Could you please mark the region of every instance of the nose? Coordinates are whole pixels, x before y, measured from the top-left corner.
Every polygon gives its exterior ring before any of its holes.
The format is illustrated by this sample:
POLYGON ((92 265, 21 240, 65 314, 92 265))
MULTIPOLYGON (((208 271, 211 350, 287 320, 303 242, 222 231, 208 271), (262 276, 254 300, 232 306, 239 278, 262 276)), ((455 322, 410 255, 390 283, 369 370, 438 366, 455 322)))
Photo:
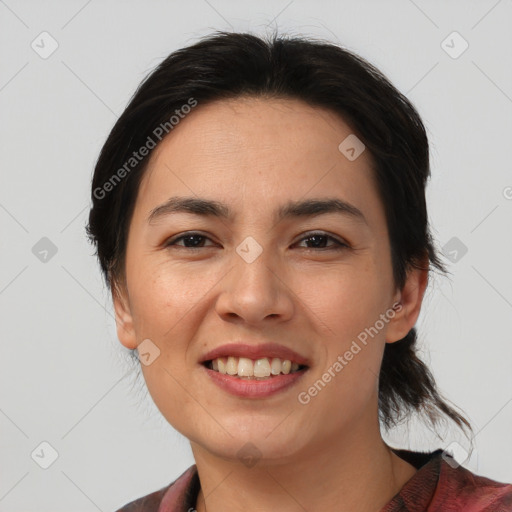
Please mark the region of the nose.
POLYGON ((246 261, 235 252, 234 257, 234 267, 222 281, 222 288, 218 297, 216 305, 216 312, 226 321, 238 321, 255 326, 267 322, 282 322, 291 318, 294 310, 294 295, 287 278, 286 271, 283 266, 278 264, 267 249, 263 251, 257 259, 251 262, 246 261))

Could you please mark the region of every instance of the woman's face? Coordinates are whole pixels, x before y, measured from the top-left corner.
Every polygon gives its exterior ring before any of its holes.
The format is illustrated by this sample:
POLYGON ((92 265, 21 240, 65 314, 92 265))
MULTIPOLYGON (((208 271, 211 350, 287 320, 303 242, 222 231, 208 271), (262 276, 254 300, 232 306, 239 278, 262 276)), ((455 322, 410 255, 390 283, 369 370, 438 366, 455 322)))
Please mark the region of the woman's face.
MULTIPOLYGON (((384 344, 403 338, 415 322, 418 311, 403 290, 395 290, 384 210, 372 178, 370 153, 348 139, 339 150, 339 145, 352 133, 348 124, 331 112, 291 100, 245 98, 197 106, 155 150, 139 190, 126 248, 126 288, 121 297, 114 297, 120 341, 131 350, 139 346, 143 373, 152 398, 168 422, 198 447, 220 457, 236 459, 248 450, 266 459, 283 460, 331 445, 333 441, 367 434, 376 423, 378 378, 384 344), (252 361, 268 359, 269 366, 286 371, 269 347, 258 353, 248 349, 271 343, 295 352, 290 361, 307 363, 306 371, 256 380, 245 380, 209 369, 203 363, 209 352, 225 344, 246 344, 223 351, 226 356, 247 356, 252 361), (176 198, 215 202, 219 208, 180 208, 176 198), (337 201, 338 208, 308 208, 300 203, 311 201, 337 201), (399 299, 403 305, 392 309, 399 299)), ((263 360, 255 364, 264 374, 267 367, 263 360)), ((232 370, 239 359, 225 360, 232 370)), ((249 370, 244 359, 240 372, 249 370)))

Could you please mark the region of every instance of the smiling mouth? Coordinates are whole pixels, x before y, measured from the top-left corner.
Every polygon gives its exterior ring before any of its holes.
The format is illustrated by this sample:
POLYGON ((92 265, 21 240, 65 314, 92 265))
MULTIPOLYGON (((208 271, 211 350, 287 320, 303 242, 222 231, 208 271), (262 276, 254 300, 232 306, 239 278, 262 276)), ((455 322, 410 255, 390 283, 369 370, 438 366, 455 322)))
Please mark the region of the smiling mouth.
POLYGON ((220 373, 247 380, 267 380, 282 374, 287 374, 300 372, 307 369, 308 367, 295 362, 274 357, 273 358, 267 357, 254 360, 243 357, 227 356, 229 357, 221 357, 201 363, 208 369, 220 373))

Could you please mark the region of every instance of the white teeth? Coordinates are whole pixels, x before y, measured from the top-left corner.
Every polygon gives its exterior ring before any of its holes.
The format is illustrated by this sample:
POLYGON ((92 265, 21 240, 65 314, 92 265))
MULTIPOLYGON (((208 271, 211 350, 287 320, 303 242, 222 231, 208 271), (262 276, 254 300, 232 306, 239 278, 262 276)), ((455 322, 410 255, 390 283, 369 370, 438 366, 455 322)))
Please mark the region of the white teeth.
POLYGON ((300 366, 298 363, 287 360, 282 360, 278 358, 262 358, 254 360, 244 357, 238 357, 230 356, 228 357, 218 358, 211 361, 211 368, 219 373, 226 374, 243 378, 252 378, 261 379, 276 376, 282 373, 287 374, 298 371, 300 366))
POLYGON ((244 376, 249 377, 253 376, 253 363, 251 359, 240 357, 238 363, 238 376, 244 376))
POLYGON ((282 366, 281 361, 279 358, 273 358, 271 364, 271 371, 272 375, 278 375, 281 371, 282 366))
POLYGON ((226 373, 230 375, 234 375, 237 374, 238 370, 238 362, 236 358, 231 356, 227 359, 226 369, 226 373))
POLYGON ((255 361, 254 366, 254 376, 257 377, 269 377, 271 373, 271 369, 270 364, 267 358, 262 358, 264 359, 259 359, 255 361))

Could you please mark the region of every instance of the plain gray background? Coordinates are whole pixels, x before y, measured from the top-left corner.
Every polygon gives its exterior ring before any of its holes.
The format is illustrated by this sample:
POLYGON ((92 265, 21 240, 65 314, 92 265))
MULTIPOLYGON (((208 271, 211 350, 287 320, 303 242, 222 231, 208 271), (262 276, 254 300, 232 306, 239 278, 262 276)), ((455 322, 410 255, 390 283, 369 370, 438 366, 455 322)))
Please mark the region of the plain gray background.
MULTIPOLYGON (((156 1, 45 1, 0 0, 0 141, 0 213, 2 260, 0 267, 1 355, 0 392, 0 511, 111 511, 135 498, 169 484, 193 462, 188 442, 164 421, 126 362, 125 352, 116 338, 111 302, 84 231, 88 213, 91 175, 99 150, 137 85, 169 53, 216 29, 267 33, 277 27, 281 33, 317 36, 341 44, 373 62, 412 100, 425 121, 431 142, 432 179, 428 188, 428 204, 437 245, 444 248, 452 278, 436 278, 427 295, 418 325, 425 361, 429 364, 444 395, 462 409, 475 427, 474 453, 464 466, 491 479, 512 482, 512 337, 510 331, 512 312, 512 170, 510 159, 512 132, 512 1, 450 1, 400 0, 386 1, 222 0, 156 1), (59 455, 47 470, 39 466, 52 455, 46 441, 59 455)), ((466 441, 450 428, 442 440, 422 425, 399 429, 388 437, 394 446, 424 451, 466 441)))

